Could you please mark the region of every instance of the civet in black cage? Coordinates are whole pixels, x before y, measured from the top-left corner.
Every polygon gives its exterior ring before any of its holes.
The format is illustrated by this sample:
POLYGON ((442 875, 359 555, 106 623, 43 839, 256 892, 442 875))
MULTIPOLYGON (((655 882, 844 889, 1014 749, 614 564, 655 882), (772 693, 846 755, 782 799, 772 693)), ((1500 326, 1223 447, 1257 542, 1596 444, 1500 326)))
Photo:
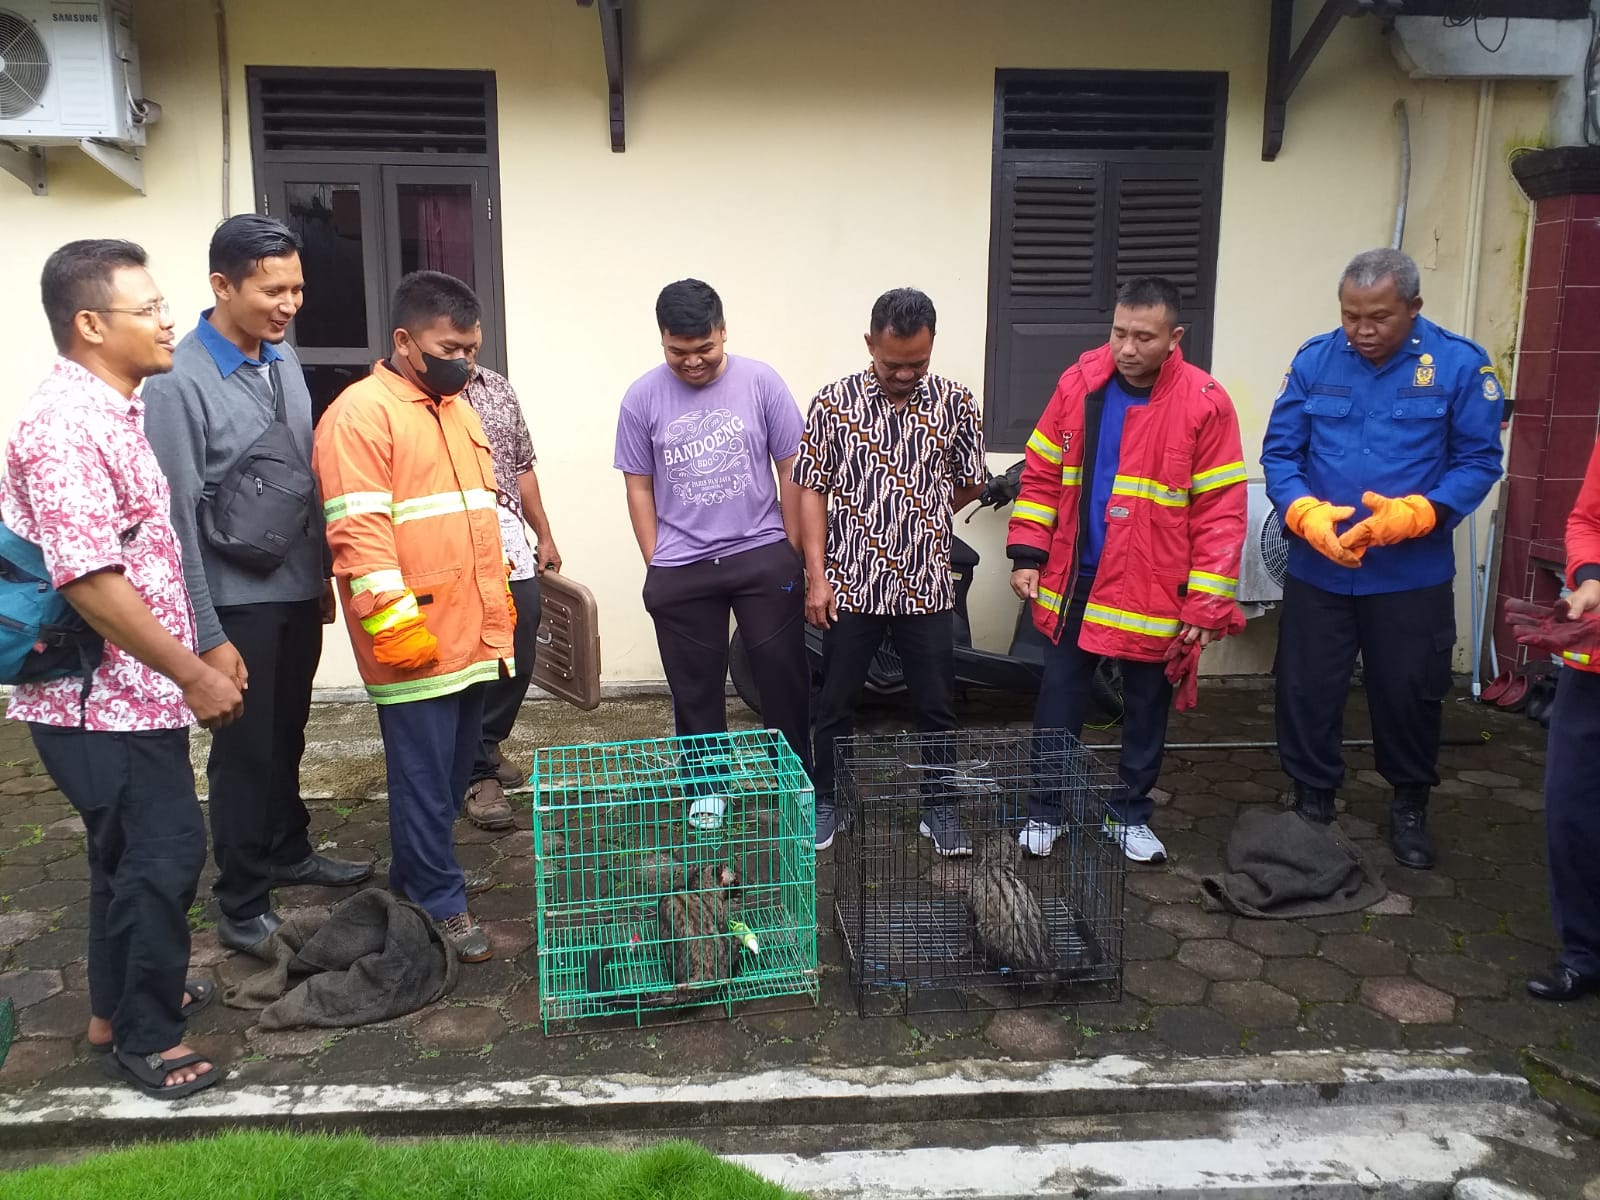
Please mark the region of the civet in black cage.
POLYGON ((1117 1000, 1121 985, 1124 856, 1101 832, 1106 801, 1117 794, 1119 776, 1075 738, 1061 731, 984 730, 934 734, 857 735, 837 744, 837 795, 841 824, 834 851, 836 919, 861 1011, 928 1011, 982 1003, 1019 1005, 1117 1000), (923 830, 940 828, 942 855, 923 830))

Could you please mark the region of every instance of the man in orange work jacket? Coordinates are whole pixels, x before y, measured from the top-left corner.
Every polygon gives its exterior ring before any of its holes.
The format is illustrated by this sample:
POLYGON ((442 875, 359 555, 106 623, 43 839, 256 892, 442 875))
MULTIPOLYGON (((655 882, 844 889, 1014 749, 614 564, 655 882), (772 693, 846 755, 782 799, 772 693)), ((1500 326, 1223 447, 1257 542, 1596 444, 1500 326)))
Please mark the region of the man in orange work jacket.
POLYGON ((402 278, 392 301, 393 354, 335 400, 315 432, 313 466, 323 493, 328 536, 349 632, 363 680, 376 704, 385 749, 392 851, 389 884, 437 920, 462 962, 484 961, 492 954, 487 936, 468 911, 466 879, 455 855, 452 831, 479 746, 486 684, 512 671, 512 625, 490 450, 478 417, 460 395, 471 371, 468 355, 480 338, 481 303, 467 284, 439 272, 419 271, 402 278))
MULTIPOLYGON (((1102 656, 1120 660, 1124 695, 1119 795, 1107 802, 1100 827, 1135 862, 1164 862, 1165 848, 1149 826, 1175 681, 1184 684, 1179 703, 1190 704, 1201 647, 1244 626, 1235 598, 1246 523, 1247 487, 1237 418, 1229 396, 1210 375, 1182 359, 1178 288, 1163 277, 1139 277, 1119 289, 1110 343, 1089 352, 1065 372, 1027 445, 1025 467, 1007 536, 1014 592, 1032 603, 1033 623, 1051 640, 1035 715, 1035 727, 1081 734, 1095 667, 1102 656)), ((1065 820, 1059 794, 1034 794, 1019 842, 1031 854, 1048 856, 1065 820)))

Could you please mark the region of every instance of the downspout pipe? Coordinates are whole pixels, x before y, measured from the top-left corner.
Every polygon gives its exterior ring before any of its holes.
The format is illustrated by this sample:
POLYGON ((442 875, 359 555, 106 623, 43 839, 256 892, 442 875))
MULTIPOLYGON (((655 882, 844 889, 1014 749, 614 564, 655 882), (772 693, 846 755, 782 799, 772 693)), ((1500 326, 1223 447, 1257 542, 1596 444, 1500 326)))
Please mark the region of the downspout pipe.
POLYGON ((1400 168, 1399 191, 1391 248, 1395 250, 1401 249, 1407 216, 1412 159, 1408 111, 1403 98, 1396 101, 1394 108, 1398 123, 1400 150, 1400 168))

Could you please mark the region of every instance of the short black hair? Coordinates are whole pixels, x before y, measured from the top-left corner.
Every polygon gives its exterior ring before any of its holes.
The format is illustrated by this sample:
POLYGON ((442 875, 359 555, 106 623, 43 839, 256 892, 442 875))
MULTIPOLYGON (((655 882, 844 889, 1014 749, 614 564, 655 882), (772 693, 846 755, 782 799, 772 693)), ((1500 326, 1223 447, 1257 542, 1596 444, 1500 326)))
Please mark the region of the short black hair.
POLYGON ((481 323, 482 305, 473 289, 456 277, 438 271, 422 270, 405 275, 396 287, 391 304, 391 329, 404 329, 413 334, 432 324, 441 317, 446 318, 457 331, 468 332, 481 323))
POLYGON ((1115 299, 1118 306, 1133 308, 1165 307, 1168 311, 1170 324, 1175 327, 1181 323, 1181 291, 1174 282, 1162 276, 1149 275, 1130 278, 1119 287, 1115 299))
POLYGON ((149 261, 145 250, 134 242, 118 239, 90 239, 71 242, 54 251, 45 262, 41 278, 41 300, 56 347, 64 355, 72 346, 75 315, 79 312, 104 306, 109 302, 112 277, 117 270, 127 267, 145 267, 149 261))
POLYGON ((710 285, 698 279, 688 278, 666 285, 660 292, 656 304, 656 316, 660 332, 679 337, 703 337, 725 325, 724 312, 720 296, 710 285))
POLYGON ((936 334, 936 311, 931 299, 924 293, 914 288, 897 288, 880 295, 873 307, 869 326, 871 334, 876 335, 887 329, 897 338, 907 338, 913 336, 925 327, 931 335, 936 334))
POLYGON ((301 243, 294 233, 279 220, 255 214, 242 214, 225 219, 214 232, 209 246, 209 272, 222 275, 236 287, 253 273, 262 259, 283 257, 300 252, 301 243))

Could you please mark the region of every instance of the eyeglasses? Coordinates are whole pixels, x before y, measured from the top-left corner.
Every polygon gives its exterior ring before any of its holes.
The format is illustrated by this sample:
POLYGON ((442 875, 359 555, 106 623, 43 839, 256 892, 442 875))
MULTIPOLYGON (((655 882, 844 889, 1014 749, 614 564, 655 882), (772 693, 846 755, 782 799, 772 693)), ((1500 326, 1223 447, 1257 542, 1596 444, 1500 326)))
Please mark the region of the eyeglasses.
POLYGON ((162 322, 170 321, 172 315, 169 302, 163 298, 139 307, 114 307, 90 308, 83 310, 102 314, 111 313, 120 313, 158 319, 162 322))

